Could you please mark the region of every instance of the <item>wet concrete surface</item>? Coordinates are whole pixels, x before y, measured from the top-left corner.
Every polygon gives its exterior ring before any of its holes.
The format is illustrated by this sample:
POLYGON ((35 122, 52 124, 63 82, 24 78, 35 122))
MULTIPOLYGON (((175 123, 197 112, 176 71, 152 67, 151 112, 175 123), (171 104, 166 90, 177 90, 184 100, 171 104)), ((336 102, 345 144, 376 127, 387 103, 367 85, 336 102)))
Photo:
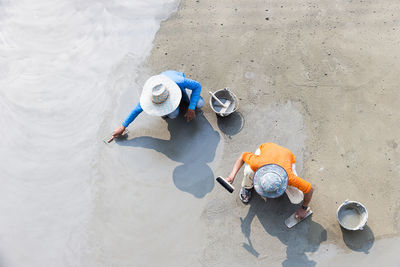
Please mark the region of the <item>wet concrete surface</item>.
MULTIPOLYGON (((203 110, 211 124, 220 131, 224 145, 223 155, 214 172, 220 175, 227 175, 236 157, 243 151, 253 151, 261 142, 272 141, 290 148, 297 157, 300 176, 311 182, 316 189, 312 204, 314 215, 308 224, 316 224, 326 231, 326 239, 319 242, 334 244, 340 250, 357 253, 372 249, 375 240, 398 235, 399 186, 398 151, 397 147, 399 131, 394 125, 398 124, 400 116, 397 105, 400 64, 398 62, 399 20, 394 1, 379 3, 371 1, 351 2, 327 1, 296 2, 284 1, 255 1, 243 3, 239 1, 203 1, 195 2, 183 1, 177 14, 164 23, 156 38, 152 55, 149 60, 149 65, 156 72, 165 69, 177 69, 202 82, 204 91, 229 87, 240 99, 240 116, 225 125, 206 106, 203 110), (336 221, 336 209, 346 199, 357 200, 365 204, 370 214, 367 228, 359 235, 343 234, 336 221), (168 51, 168 56, 163 55, 162 51, 168 51)), ((272 259, 276 257, 276 263, 289 264, 291 256, 283 251, 291 249, 290 242, 284 242, 282 237, 273 243, 273 232, 281 228, 278 221, 269 221, 263 216, 251 224, 257 224, 254 236, 260 236, 250 244, 245 234, 241 238, 238 232, 242 225, 238 219, 254 212, 251 205, 245 206, 216 187, 208 198, 226 199, 229 210, 227 219, 220 219, 231 227, 226 239, 213 237, 220 234, 222 226, 209 229, 210 241, 216 251, 205 248, 204 258, 220 262, 238 264, 246 259, 253 263, 258 262, 261 256, 272 259), (235 260, 227 261, 217 250, 227 245, 225 240, 233 240, 233 236, 244 240, 245 246, 229 241, 232 250, 227 254, 235 260), (259 248, 273 247, 266 252, 259 248)), ((304 240, 297 244, 304 250, 310 250, 310 244, 304 240)), ((240 187, 240 174, 234 186, 240 187)))
MULTIPOLYGON (((187 124, 181 113, 177 119, 166 119, 167 125, 167 129, 170 135, 168 140, 157 138, 150 136, 141 136, 119 142, 120 146, 126 146, 134 148, 142 148, 151 149, 163 154, 171 160, 182 164, 175 168, 172 175, 174 183, 178 189, 188 192, 198 198, 202 198, 214 188, 214 176, 213 172, 207 164, 213 161, 217 146, 220 140, 220 136, 218 132, 213 129, 200 110, 196 116, 196 120, 187 124)), ((153 162, 152 166, 157 167, 157 162, 153 162)), ((182 107, 184 112, 186 107, 182 107)))
MULTIPOLYGON (((282 1, 201 1, 182 1, 178 12, 162 24, 147 64, 147 77, 167 69, 183 71, 189 77, 201 81, 206 104, 194 122, 187 124, 181 118, 175 121, 164 121, 144 115, 132 125, 129 140, 120 142, 104 152, 104 160, 115 167, 121 165, 122 173, 112 181, 106 179, 99 181, 100 195, 97 217, 109 211, 107 224, 95 224, 99 231, 114 230, 102 237, 102 251, 108 258, 102 261, 128 267, 131 260, 142 266, 161 266, 166 263, 176 266, 313 266, 334 266, 338 263, 354 266, 369 266, 382 261, 393 267, 399 263, 394 248, 398 246, 399 182, 398 126, 400 116, 398 106, 399 63, 400 19, 396 1, 377 2, 371 1, 312 1, 304 2, 282 1), (237 189, 232 195, 213 181, 212 176, 227 176, 240 152, 255 150, 262 142, 274 142, 293 150, 299 175, 313 184, 315 191, 311 204, 314 215, 289 231, 283 222, 297 207, 289 203, 286 196, 266 202, 257 196, 246 206, 237 198, 243 171, 240 171, 234 184, 237 189), (336 208, 347 199, 359 201, 366 206, 370 215, 367 226, 362 232, 343 232, 336 221, 336 208), (217 118, 208 105, 208 90, 214 91, 228 86, 240 99, 240 111, 227 118, 217 118), (121 237, 120 248, 108 246, 106 241, 121 237), (121 214, 127 215, 121 222, 121 214)), ((136 103, 132 94, 129 100, 125 96, 115 122, 136 103)), ((100 242, 98 237, 93 237, 94 242, 100 242)))

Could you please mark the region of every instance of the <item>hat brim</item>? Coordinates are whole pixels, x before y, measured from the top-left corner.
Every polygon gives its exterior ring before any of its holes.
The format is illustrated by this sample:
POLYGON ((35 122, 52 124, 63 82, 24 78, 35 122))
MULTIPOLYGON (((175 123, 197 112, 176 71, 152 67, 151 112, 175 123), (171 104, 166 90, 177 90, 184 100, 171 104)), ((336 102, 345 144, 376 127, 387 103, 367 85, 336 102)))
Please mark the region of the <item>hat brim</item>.
POLYGON ((163 116, 168 114, 174 111, 179 105, 182 97, 182 93, 178 85, 173 81, 169 78, 164 75, 160 74, 160 75, 153 76, 148 79, 143 87, 142 93, 140 99, 140 104, 142 108, 147 114, 155 116, 163 116), (157 84, 161 84, 165 85, 169 92, 169 95, 166 101, 160 104, 156 104, 152 102, 152 90, 154 86, 159 85, 157 84))
POLYGON ((268 164, 259 168, 256 172, 254 176, 254 187, 257 193, 262 196, 264 197, 271 198, 276 198, 282 196, 286 190, 288 183, 288 177, 287 173, 284 168, 278 165, 274 164, 268 164), (276 191, 271 192, 269 191, 265 191, 261 185, 261 180, 265 173, 267 173, 268 172, 272 172, 277 174, 282 177, 282 183, 280 188, 276 191))

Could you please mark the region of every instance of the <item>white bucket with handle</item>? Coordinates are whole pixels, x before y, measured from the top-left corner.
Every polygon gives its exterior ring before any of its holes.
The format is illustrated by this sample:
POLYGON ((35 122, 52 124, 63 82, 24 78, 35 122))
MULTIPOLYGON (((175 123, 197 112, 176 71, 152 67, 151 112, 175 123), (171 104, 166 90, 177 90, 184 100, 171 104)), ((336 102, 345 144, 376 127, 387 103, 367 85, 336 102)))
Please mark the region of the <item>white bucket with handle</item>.
POLYGON ((340 205, 337 211, 337 219, 339 223, 344 229, 354 231, 358 230, 362 230, 366 224, 368 219, 368 211, 364 205, 356 201, 351 201, 347 200, 340 205))
POLYGON ((238 109, 238 100, 235 94, 232 93, 229 89, 230 88, 225 88, 217 91, 213 93, 209 92, 211 96, 210 99, 210 105, 213 111, 218 115, 222 117, 226 117, 234 112, 238 109))

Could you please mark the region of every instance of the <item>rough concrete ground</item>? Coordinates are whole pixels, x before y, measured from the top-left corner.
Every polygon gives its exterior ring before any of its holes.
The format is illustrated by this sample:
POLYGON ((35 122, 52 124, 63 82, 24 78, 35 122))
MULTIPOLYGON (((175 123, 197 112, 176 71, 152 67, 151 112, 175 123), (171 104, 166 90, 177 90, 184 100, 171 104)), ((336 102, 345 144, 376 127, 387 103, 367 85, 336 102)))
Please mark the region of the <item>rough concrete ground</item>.
MULTIPOLYGON (((147 66, 149 75, 168 69, 176 69, 201 82, 203 86, 202 95, 208 104, 207 91, 230 87, 240 99, 240 111, 230 117, 219 120, 206 104, 196 123, 188 126, 181 119, 176 122, 165 122, 160 119, 143 116, 131 127, 134 138, 119 146, 110 154, 136 173, 124 174, 132 180, 124 180, 126 193, 121 193, 121 200, 106 204, 115 209, 111 214, 128 212, 123 230, 110 214, 109 225, 122 236, 132 235, 141 240, 123 239, 120 245, 128 251, 115 248, 103 248, 109 262, 128 267, 130 251, 135 251, 134 262, 149 266, 165 265, 184 266, 190 264, 206 266, 248 266, 257 265, 312 266, 319 262, 333 265, 336 259, 353 259, 370 253, 376 262, 375 244, 381 239, 398 236, 400 211, 399 192, 399 115, 398 102, 400 21, 397 1, 382 1, 239 1, 235 0, 203 1, 189 1, 183 0, 177 13, 163 23, 154 43, 154 47, 147 66), (297 157, 299 174, 314 185, 316 189, 311 205, 314 212, 313 218, 288 231, 282 222, 298 207, 290 204, 286 197, 266 202, 256 195, 249 205, 243 205, 237 197, 238 189, 232 196, 213 183, 213 177, 229 173, 236 158, 242 151, 254 151, 259 143, 272 141, 291 149, 297 157), (361 201, 369 210, 368 226, 360 233, 342 232, 336 221, 336 209, 346 199, 361 201), (117 208, 126 204, 125 194, 138 194, 142 201, 135 207, 117 208), (128 166, 134 157, 140 164, 128 166), (154 138, 170 140, 167 144, 154 138)), ((103 195, 112 198, 110 181, 102 181, 103 195)), ((131 104, 125 98, 119 115, 126 114, 131 104)), ((398 238, 377 247, 385 252, 385 244, 398 244, 398 238)), ((241 171, 233 185, 240 189, 241 171)))

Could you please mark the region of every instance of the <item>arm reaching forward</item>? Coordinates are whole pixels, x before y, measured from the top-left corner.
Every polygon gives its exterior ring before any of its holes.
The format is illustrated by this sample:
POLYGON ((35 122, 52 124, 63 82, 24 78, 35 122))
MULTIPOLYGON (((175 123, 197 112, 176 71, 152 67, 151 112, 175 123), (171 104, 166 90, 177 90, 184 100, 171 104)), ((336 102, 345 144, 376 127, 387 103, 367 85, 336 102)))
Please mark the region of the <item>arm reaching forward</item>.
POLYGON ((115 129, 112 135, 113 138, 119 137, 124 131, 126 127, 128 127, 131 122, 136 119, 136 118, 143 110, 139 102, 136 106, 130 113, 121 125, 121 126, 115 129))
POLYGON ((302 206, 298 209, 295 216, 297 219, 299 221, 305 217, 307 213, 307 209, 310 202, 311 201, 314 189, 312 187, 307 194, 306 192, 304 195, 304 198, 302 206), (304 206, 305 208, 305 209, 303 208, 304 206))
POLYGON ((198 100, 199 102, 201 91, 201 84, 197 81, 186 78, 184 80, 183 87, 192 90, 192 92, 188 109, 185 115, 184 115, 188 122, 195 118, 195 113, 194 111, 196 107, 198 100))
POLYGON ((229 176, 228 176, 226 180, 230 183, 232 184, 234 180, 237 173, 243 165, 244 163, 243 159, 242 158, 243 154, 242 153, 236 161, 233 167, 232 171, 229 176))

